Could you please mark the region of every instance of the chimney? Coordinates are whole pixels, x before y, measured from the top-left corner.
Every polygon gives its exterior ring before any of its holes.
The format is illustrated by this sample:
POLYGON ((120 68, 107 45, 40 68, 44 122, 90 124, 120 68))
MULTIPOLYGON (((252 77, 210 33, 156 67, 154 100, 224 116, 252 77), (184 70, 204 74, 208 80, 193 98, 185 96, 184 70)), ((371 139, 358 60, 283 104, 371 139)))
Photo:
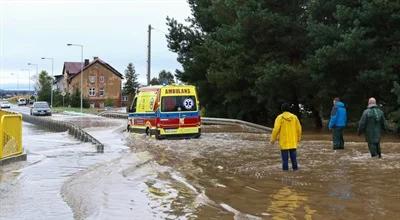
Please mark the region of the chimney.
POLYGON ((87 66, 89 63, 89 59, 85 59, 84 62, 84 66, 87 66))
POLYGON ((98 59, 98 57, 96 56, 94 56, 93 59, 94 60, 98 59))

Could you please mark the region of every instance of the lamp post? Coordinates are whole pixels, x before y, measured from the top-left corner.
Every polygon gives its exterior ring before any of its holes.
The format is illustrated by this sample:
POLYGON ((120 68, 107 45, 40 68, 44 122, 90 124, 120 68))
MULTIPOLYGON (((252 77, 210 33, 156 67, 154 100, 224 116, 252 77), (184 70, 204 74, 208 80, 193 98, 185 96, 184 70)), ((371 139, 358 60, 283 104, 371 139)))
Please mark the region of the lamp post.
MULTIPOLYGON (((38 64, 28 63, 27 65, 31 66, 35 66, 36 68, 36 75, 38 75, 38 64)), ((30 71, 29 73, 29 80, 28 85, 29 83, 29 93, 31 91, 30 84, 31 81, 30 76, 30 71)))
POLYGON ((54 76, 54 58, 49 58, 43 57, 40 59, 45 60, 43 59, 51 60, 52 67, 51 86, 51 92, 50 107, 53 107, 53 92, 54 76))
POLYGON ((17 91, 19 91, 19 78, 18 74, 14 73, 10 73, 11 76, 16 75, 17 79, 17 91))
POLYGON ((80 100, 81 98, 80 108, 81 114, 83 111, 83 64, 84 66, 83 59, 83 48, 84 46, 80 44, 69 44, 71 43, 67 44, 67 46, 77 46, 81 48, 81 69, 80 73, 81 77, 80 78, 80 88, 81 86, 80 91, 81 89, 80 93, 80 97, 81 95, 80 100))
MULTIPOLYGON (((28 76, 30 79, 30 69, 26 69, 24 68, 20 70, 23 71, 28 71, 28 76)), ((29 91, 28 89, 28 93, 29 95, 29 91)), ((28 81, 29 83, 29 78, 28 81)))

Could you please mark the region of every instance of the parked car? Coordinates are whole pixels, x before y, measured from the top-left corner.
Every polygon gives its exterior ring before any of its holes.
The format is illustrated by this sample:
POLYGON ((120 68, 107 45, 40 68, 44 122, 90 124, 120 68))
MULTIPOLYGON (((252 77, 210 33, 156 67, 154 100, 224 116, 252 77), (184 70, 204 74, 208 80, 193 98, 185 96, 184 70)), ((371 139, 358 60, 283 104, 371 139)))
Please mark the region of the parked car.
POLYGON ((30 113, 32 115, 46 115, 51 116, 52 114, 52 112, 47 102, 41 101, 37 102, 34 102, 31 108, 30 113))
POLYGON ((3 108, 1 109, 6 108, 11 108, 11 106, 9 102, 7 101, 2 101, 0 104, 0 108, 3 108))
POLYGON ((17 105, 19 106, 26 105, 27 104, 27 100, 25 98, 22 98, 18 99, 17 105))

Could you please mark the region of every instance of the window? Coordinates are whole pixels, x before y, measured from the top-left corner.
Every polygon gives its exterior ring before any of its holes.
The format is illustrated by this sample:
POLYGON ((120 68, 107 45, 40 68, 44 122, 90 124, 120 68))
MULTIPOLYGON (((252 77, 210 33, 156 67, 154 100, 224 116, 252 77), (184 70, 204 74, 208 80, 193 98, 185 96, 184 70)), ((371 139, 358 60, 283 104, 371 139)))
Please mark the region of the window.
POLYGON ((47 102, 35 102, 33 106, 35 108, 49 108, 49 106, 47 102))
POLYGON ((90 88, 89 91, 89 96, 95 96, 96 92, 95 94, 95 88, 90 88))
POLYGON ((128 101, 128 96, 122 96, 122 101, 128 101))
POLYGON ((103 77, 105 76, 99 76, 99 81, 102 83, 104 83, 105 78, 103 77))
POLYGON ((99 91, 99 96, 104 96, 104 88, 100 88, 99 91))
POLYGON ((164 112, 184 111, 196 111, 197 107, 196 104, 196 100, 194 96, 165 96, 167 97, 162 97, 161 104, 161 111, 164 112))
POLYGON ((89 76, 89 79, 90 83, 95 83, 96 80, 96 76, 89 76))

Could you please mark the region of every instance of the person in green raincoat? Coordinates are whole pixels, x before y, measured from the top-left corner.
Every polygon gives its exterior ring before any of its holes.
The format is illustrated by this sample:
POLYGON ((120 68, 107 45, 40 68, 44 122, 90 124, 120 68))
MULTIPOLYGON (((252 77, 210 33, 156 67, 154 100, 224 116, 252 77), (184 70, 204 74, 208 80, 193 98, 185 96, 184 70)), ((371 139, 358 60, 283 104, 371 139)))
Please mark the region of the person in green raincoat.
POLYGON ((360 135, 365 132, 365 137, 368 144, 368 147, 372 157, 379 156, 377 157, 381 158, 381 152, 380 143, 382 130, 386 130, 387 126, 386 127, 386 122, 383 111, 379 109, 376 103, 376 98, 370 98, 368 102, 368 107, 363 113, 361 118, 359 122, 358 133, 360 135))

